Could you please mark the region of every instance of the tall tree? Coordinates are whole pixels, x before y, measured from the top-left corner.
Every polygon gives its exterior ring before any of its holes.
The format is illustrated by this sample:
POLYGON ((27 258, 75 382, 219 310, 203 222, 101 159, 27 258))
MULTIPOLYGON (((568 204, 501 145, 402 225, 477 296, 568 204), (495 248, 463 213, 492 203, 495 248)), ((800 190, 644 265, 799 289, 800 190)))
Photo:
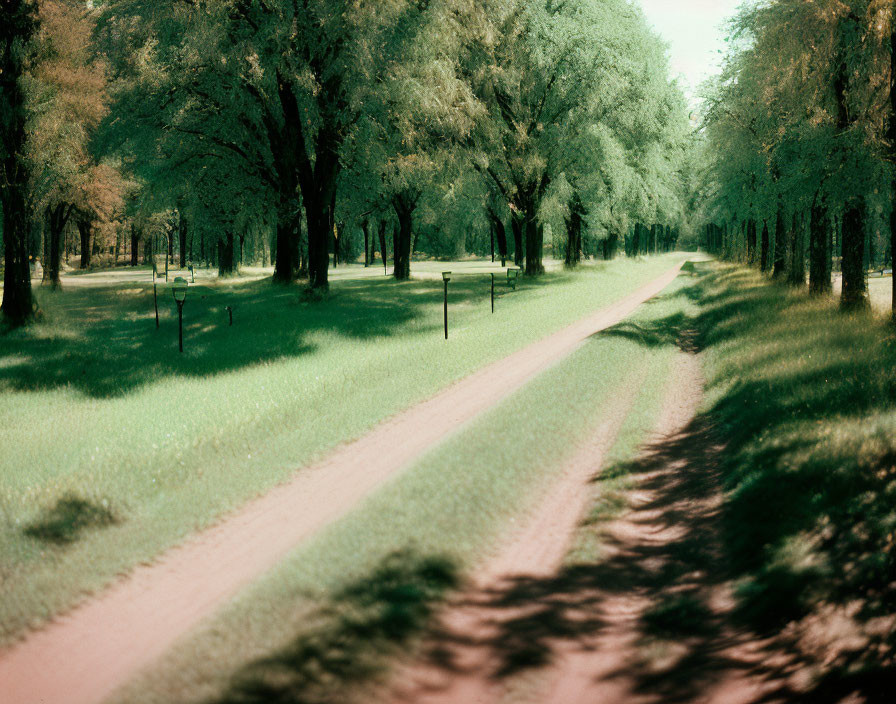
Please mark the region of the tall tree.
POLYGON ((13 326, 19 326, 27 322, 32 315, 32 298, 28 252, 28 233, 30 229, 32 213, 27 197, 30 176, 26 154, 26 128, 28 120, 24 79, 29 63, 29 55, 38 27, 35 3, 28 0, 4 0, 2 4, 3 20, 0 24, 0 170, 0 203, 2 207, 3 225, 4 260, 5 264, 3 298, 1 309, 5 321, 13 326))

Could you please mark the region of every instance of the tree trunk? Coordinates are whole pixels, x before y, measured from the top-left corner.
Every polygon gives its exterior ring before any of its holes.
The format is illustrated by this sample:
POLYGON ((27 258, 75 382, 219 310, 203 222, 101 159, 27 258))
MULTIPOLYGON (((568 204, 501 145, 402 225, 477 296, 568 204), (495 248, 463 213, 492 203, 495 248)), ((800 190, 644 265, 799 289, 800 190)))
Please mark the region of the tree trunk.
POLYGON ((28 248, 28 237, 32 219, 32 210, 27 194, 29 179, 28 165, 25 160, 27 115, 24 91, 21 80, 25 70, 26 52, 21 48, 29 44, 37 29, 34 3, 23 0, 11 0, 3 4, 3 18, 0 24, 0 138, 0 207, 3 219, 4 265, 4 281, 3 298, 0 312, 7 323, 14 327, 25 325, 33 315, 33 303, 28 248))
POLYGON ((303 226, 301 206, 299 212, 296 218, 296 226, 299 232, 297 239, 298 245, 297 250, 297 276, 304 279, 308 277, 309 268, 308 261, 308 248, 307 233, 303 226))
POLYGON ((62 242, 65 226, 68 218, 68 214, 65 203, 61 203, 52 208, 47 208, 47 219, 46 223, 48 234, 48 246, 47 259, 45 263, 45 278, 55 290, 60 284, 60 273, 62 253, 62 242))
POLYGON ((81 257, 80 268, 85 269, 89 268, 91 261, 91 247, 92 221, 88 218, 78 217, 76 222, 80 237, 81 257))
POLYGON ((747 251, 748 261, 751 266, 755 265, 757 260, 757 224, 755 220, 751 219, 747 221, 747 251))
POLYGON ((827 224, 828 219, 827 210, 821 203, 821 197, 817 196, 811 210, 809 252, 810 265, 809 278, 809 292, 815 295, 825 295, 831 293, 832 285, 830 274, 830 252, 828 248, 829 238, 827 224))
POLYGON ((843 215, 842 222, 842 282, 841 307, 848 310, 855 309, 867 308, 869 304, 864 271, 865 215, 864 201, 860 199, 853 199, 848 205, 843 215))
POLYGON ((637 257, 640 253, 641 226, 640 223, 635 223, 634 228, 630 250, 631 250, 630 255, 637 257))
POLYGON ((788 232, 784 220, 783 206, 779 204, 778 210, 776 215, 773 275, 774 279, 780 279, 784 277, 787 271, 787 257, 789 250, 788 232))
POLYGON ((801 217, 795 212, 792 217, 792 222, 790 238, 790 263, 788 279, 788 283, 792 286, 797 287, 801 287, 805 285, 805 251, 804 240, 805 240, 801 217))
POLYGON ((235 272, 235 240, 233 232, 227 232, 224 237, 219 240, 218 245, 218 273, 219 277, 223 277, 232 276, 235 272))
POLYGON ((135 267, 138 266, 139 260, 139 234, 136 227, 132 222, 131 226, 130 239, 130 265, 135 267))
POLYGON ((494 227, 498 253, 503 263, 505 261, 508 255, 508 244, 506 231, 503 219, 495 213, 492 216, 494 227))
MULTIPOLYGON (((896 322, 896 209, 894 209, 890 217, 890 247, 891 251, 890 264, 892 275, 892 283, 891 306, 893 322, 896 322)), ((896 38, 894 38, 894 45, 896 45, 896 38)))
POLYGON ((521 213, 514 212, 511 216, 511 225, 515 248, 514 255, 514 264, 518 267, 522 267, 524 263, 523 233, 524 229, 524 217, 521 213))
POLYGON ((528 276, 534 276, 544 274, 544 268, 542 259, 543 255, 543 230, 539 225, 537 221, 536 210, 536 204, 530 201, 527 208, 526 227, 526 252, 525 263, 526 261, 525 274, 528 276))
POLYGON ((316 196, 305 200, 306 210, 308 221, 308 240, 309 284, 312 289, 328 289, 328 271, 330 262, 329 253, 329 243, 332 236, 330 229, 329 203, 320 203, 320 197, 316 196))
POLYGON ((583 205, 577 191, 568 205, 569 209, 569 214, 565 221, 567 232, 567 243, 565 265, 571 268, 576 267, 581 260, 583 217, 585 214, 583 205))
POLYGON ((275 283, 288 284, 294 282, 297 276, 296 262, 298 258, 299 238, 298 228, 301 211, 296 193, 297 185, 294 179, 286 183, 280 194, 280 205, 278 212, 276 231, 276 249, 273 279, 275 283))
POLYGON ((386 269, 388 260, 388 255, 386 237, 387 222, 385 218, 382 218, 379 223, 378 236, 381 255, 384 267, 384 271, 386 269))
POLYGON ((179 242, 179 264, 180 268, 185 269, 187 265, 187 248, 188 224, 183 212, 179 212, 179 226, 178 230, 179 242))
POLYGON ((362 220, 362 229, 364 236, 364 264, 365 268, 369 267, 371 263, 370 241, 369 232, 369 223, 367 219, 362 220))
MULTIPOLYGON (((896 156, 896 24, 891 23, 890 50, 889 110, 888 121, 888 140, 890 144, 891 156, 896 156)), ((892 179, 891 184, 891 205, 893 209, 890 220, 890 266, 893 273, 892 278, 891 308, 893 322, 896 323, 896 179, 892 179)))
POLYGON ((763 227, 761 237, 760 266, 760 271, 765 272, 769 271, 770 267, 769 254, 770 256, 770 235, 767 220, 763 222, 763 227))
POLYGON ((393 275, 398 280, 406 280, 410 278, 410 267, 413 213, 416 207, 416 198, 406 193, 400 193, 393 197, 392 204, 398 219, 398 225, 395 231, 393 247, 394 267, 393 275))

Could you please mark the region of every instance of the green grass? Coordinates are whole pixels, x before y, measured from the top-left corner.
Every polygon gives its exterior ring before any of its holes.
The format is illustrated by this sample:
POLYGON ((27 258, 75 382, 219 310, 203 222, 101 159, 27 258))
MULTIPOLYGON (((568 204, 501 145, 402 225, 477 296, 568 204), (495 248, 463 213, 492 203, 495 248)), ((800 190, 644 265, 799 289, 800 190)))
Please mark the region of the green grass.
MULTIPOLYGON (((333 602, 340 603, 345 584, 378 585, 378 571, 397 554, 410 556, 412 564, 421 559, 441 559, 463 571, 488 554, 500 537, 536 505, 588 431, 603 422, 602 411, 628 393, 634 402, 612 456, 620 459, 652 429, 673 351, 647 347, 623 335, 602 334, 434 450, 363 503, 355 512, 333 525, 236 598, 228 607, 185 639, 161 660, 113 699, 131 704, 177 701, 304 702, 345 700, 333 678, 308 680, 307 643, 316 642, 315 669, 330 672, 348 651, 367 664, 370 648, 380 654, 370 672, 378 672, 388 655, 409 645, 401 639, 387 648, 379 638, 364 646, 366 631, 362 630, 350 644, 340 637, 332 648, 334 633, 344 636, 342 615, 321 619, 333 602), (320 663, 322 649, 331 653, 332 666, 320 663)), ((635 317, 635 323, 666 317, 688 303, 679 293, 682 279, 661 302, 643 307, 635 317)))
POLYGON ((384 278, 340 278, 324 302, 304 302, 299 290, 272 287, 267 280, 192 287, 185 308, 185 355, 177 355, 174 305, 165 291, 160 298, 162 328, 155 330, 150 289, 143 284, 71 286, 59 293, 38 292, 44 322, 0 338, 0 575, 5 595, 0 605, 0 641, 7 641, 141 562, 147 560, 346 441, 360 436, 377 422, 429 396, 451 382, 623 296, 667 270, 680 254, 640 262, 622 261, 585 267, 579 274, 552 273, 498 299, 496 315, 489 314, 487 278, 478 262, 436 264, 459 274, 451 284, 451 341, 441 339, 441 281, 429 279, 400 284, 384 278), (108 511, 116 520, 82 523, 66 542, 43 539, 28 529, 51 517, 60 501, 67 498, 108 511), (234 306, 234 327, 228 327, 225 306, 234 306))
POLYGON ((775 634, 792 624, 826 623, 834 611, 844 620, 816 643, 797 643, 796 658, 812 663, 817 684, 804 701, 839 701, 854 693, 871 701, 889 700, 896 663, 896 436, 896 329, 870 314, 845 315, 837 310, 837 300, 817 300, 772 284, 754 272, 736 267, 711 267, 711 272, 690 292, 702 311, 688 323, 698 330, 697 345, 704 350, 708 387, 706 414, 724 445, 720 459, 726 495, 723 517, 723 541, 735 586, 740 620, 758 632, 775 634), (812 649, 825 650, 825 664, 813 660, 812 649))

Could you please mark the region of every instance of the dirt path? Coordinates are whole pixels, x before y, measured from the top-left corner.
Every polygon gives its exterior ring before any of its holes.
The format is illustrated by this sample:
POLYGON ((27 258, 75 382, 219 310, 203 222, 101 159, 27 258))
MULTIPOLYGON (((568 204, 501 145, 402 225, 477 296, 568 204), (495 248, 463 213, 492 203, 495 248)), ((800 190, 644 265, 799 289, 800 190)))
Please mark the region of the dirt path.
MULTIPOLYGON (((512 701, 551 704, 629 704, 696 701, 735 704, 758 701, 769 691, 754 675, 763 658, 765 644, 739 635, 724 624, 731 605, 727 583, 712 574, 714 562, 721 559, 717 536, 721 494, 712 472, 703 462, 710 456, 711 439, 692 422, 703 391, 698 358, 683 352, 678 357, 656 432, 657 440, 634 465, 635 487, 628 494, 629 510, 603 528, 602 544, 607 550, 598 564, 561 568, 563 557, 583 513, 587 483, 600 467, 601 445, 587 447, 542 506, 527 530, 508 543, 498 558, 474 575, 474 587, 449 607, 424 648, 424 660, 400 671, 388 700, 394 704, 495 704, 512 701), (534 674, 523 683, 517 676, 530 672, 534 674)), ((607 440, 614 434, 605 427, 597 434, 607 440)))
POLYGON ((129 577, 0 654, 0 689, 4 704, 96 704, 170 647, 176 639, 221 607, 237 591, 268 570, 305 539, 352 510, 358 502, 451 433, 575 350, 592 334, 620 322, 645 301, 657 295, 677 277, 680 265, 622 300, 462 380, 432 398, 388 420, 357 441, 337 449, 323 461, 298 473, 295 479, 252 502, 216 526, 163 555, 155 564, 136 569, 129 577))

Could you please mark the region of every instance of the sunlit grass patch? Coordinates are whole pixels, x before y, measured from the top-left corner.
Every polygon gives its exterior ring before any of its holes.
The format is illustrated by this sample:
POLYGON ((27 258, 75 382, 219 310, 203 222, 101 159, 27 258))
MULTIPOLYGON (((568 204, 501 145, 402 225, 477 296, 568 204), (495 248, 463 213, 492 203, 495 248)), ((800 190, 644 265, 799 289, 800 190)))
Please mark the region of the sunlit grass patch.
POLYGON ((160 329, 156 330, 151 287, 127 285, 139 294, 123 296, 113 286, 72 286, 59 292, 38 291, 44 322, 0 338, 0 575, 5 595, 0 602, 0 640, 8 640, 33 623, 46 619, 140 562, 149 559, 306 466, 337 445, 361 436, 379 421, 431 395, 448 384, 626 295, 670 268, 682 255, 671 255, 639 263, 623 261, 584 267, 577 275, 561 272, 523 283, 517 291, 500 299, 495 315, 490 314, 488 276, 461 276, 451 284, 451 340, 442 340, 442 283, 435 279, 398 283, 382 277, 340 278, 322 302, 302 301, 300 288, 276 288, 267 281, 204 282, 190 289, 184 311, 185 354, 178 354, 176 314, 169 290, 159 289, 160 329), (106 497, 121 520, 100 530, 86 530, 63 551, 46 549, 21 529, 40 520, 41 511, 68 495, 106 497), (225 307, 235 309, 231 328, 225 307))
MULTIPOLYGON (((723 467, 727 493, 724 536, 733 564, 741 615, 755 628, 772 633, 827 609, 862 603, 854 612, 857 629, 896 614, 896 379, 896 335, 893 328, 871 314, 843 315, 833 300, 815 300, 770 284, 752 271, 723 266, 708 278, 704 293, 706 308, 696 321, 705 350, 710 388, 708 411, 725 441, 723 467)), ((868 632, 859 651, 844 653, 835 642, 828 645, 833 655, 826 669, 892 666, 896 657, 896 635, 868 632)), ((852 679, 852 685, 863 691, 862 679, 852 679)))
MULTIPOLYGON (((117 694, 114 701, 142 704, 169 702, 175 695, 181 701, 225 702, 234 700, 235 675, 281 651, 317 631, 306 622, 316 603, 330 603, 344 593, 346 582, 362 579, 393 551, 409 549, 416 555, 445 557, 463 573, 492 552, 503 536, 515 533, 515 526, 535 507, 588 434, 603 423, 619 396, 633 397, 621 435, 610 453, 610 462, 619 461, 641 443, 653 425, 674 349, 652 349, 620 336, 595 336, 582 348, 441 445, 364 502, 355 512, 328 528, 242 594, 221 613, 178 644, 162 661, 117 694)), ((635 319, 645 323, 679 309, 684 301, 673 293, 661 305, 642 308, 635 319)), ((330 701, 346 701, 338 681, 328 693, 330 701)))

